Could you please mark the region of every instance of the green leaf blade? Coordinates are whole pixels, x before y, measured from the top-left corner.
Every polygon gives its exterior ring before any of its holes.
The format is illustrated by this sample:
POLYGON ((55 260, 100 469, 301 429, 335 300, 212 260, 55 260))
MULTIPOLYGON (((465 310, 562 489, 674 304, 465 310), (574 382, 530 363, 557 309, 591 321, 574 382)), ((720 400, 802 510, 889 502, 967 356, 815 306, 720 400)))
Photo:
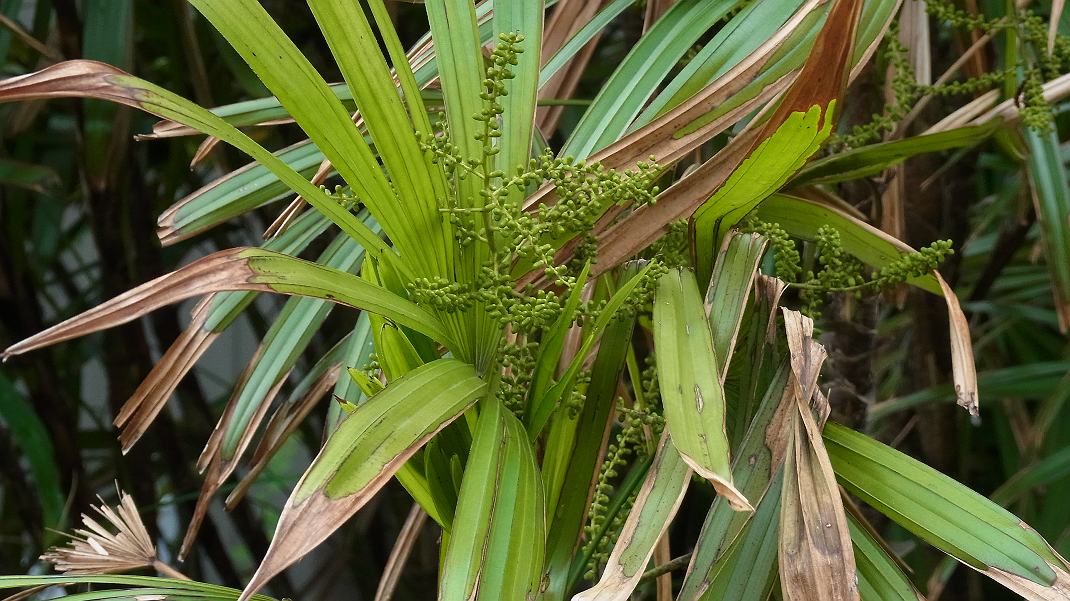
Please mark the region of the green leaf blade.
POLYGON ((444 562, 439 597, 441 601, 463 601, 471 599, 527 599, 538 592, 546 537, 546 512, 541 474, 535 460, 534 452, 521 422, 492 397, 484 403, 461 487, 455 520, 444 562))
POLYGON ((725 427, 725 400, 709 324, 704 309, 703 300, 693 273, 678 268, 668 272, 659 279, 654 308, 654 338, 658 356, 658 372, 667 426, 675 446, 688 464, 698 473, 709 480, 739 510, 751 509, 749 503, 732 485, 728 443, 725 427))
POLYGON ((267 555, 240 598, 245 601, 271 578, 314 548, 357 511, 433 436, 456 419, 478 398, 486 393, 486 385, 471 366, 454 359, 439 359, 415 369, 394 381, 381 392, 362 404, 336 428, 315 460, 294 490, 284 509, 267 555))
POLYGON ((824 436, 829 454, 838 478, 846 488, 921 538, 981 572, 996 578, 1002 574, 1043 586, 1050 586, 1066 578, 1066 565, 1051 549, 1042 537, 1011 513, 961 484, 912 458, 863 435, 830 422, 825 429, 824 436))

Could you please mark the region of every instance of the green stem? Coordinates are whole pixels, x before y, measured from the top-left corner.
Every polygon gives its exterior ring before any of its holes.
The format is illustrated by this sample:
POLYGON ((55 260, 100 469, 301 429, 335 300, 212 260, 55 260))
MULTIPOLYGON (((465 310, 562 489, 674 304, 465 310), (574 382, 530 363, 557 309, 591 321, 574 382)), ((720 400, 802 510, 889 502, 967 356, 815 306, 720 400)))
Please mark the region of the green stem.
POLYGON ((645 582, 656 578, 660 576, 677 570, 686 568, 689 564, 693 553, 687 553, 668 562, 654 567, 646 571, 641 577, 640 582, 645 582))

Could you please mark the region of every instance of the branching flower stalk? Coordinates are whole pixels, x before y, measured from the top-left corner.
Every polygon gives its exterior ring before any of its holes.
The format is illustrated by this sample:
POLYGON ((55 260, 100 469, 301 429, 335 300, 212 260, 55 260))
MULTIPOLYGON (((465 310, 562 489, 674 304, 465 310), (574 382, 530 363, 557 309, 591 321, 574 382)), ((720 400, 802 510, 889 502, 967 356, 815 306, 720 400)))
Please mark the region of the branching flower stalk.
MULTIPOLYGON (((457 181, 474 176, 481 184, 479 206, 466 209, 455 196, 440 201, 440 209, 454 225, 457 244, 464 249, 477 242, 486 244, 490 255, 472 284, 438 278, 416 278, 409 289, 412 300, 443 313, 464 312, 480 304, 514 340, 503 336, 492 371, 504 373, 497 382, 503 402, 519 413, 534 359, 531 339, 560 316, 563 301, 574 289, 582 263, 595 257, 582 253, 569 264, 557 265, 554 260, 555 248, 551 240, 587 235, 607 204, 652 204, 659 191, 654 184, 661 171, 655 162, 640 162, 635 170, 619 173, 594 162, 577 161, 571 157, 555 157, 550 149, 529 160, 527 166, 509 174, 496 167, 503 110, 500 99, 507 94, 505 82, 514 76, 509 67, 517 64, 523 37, 516 33, 503 33, 490 57, 481 93, 484 108, 472 117, 483 125, 475 137, 481 144, 481 157, 466 159, 452 140, 444 115, 438 120, 436 136, 417 135, 422 148, 454 178, 452 194, 458 194, 457 181), (559 201, 529 214, 509 199, 514 191, 524 192, 545 182, 553 182, 559 201), (530 265, 547 276, 549 287, 526 286, 517 290, 513 273, 515 265, 530 265)), ((575 320, 582 322, 596 314, 598 301, 584 303, 575 320)), ((651 269, 646 278, 653 282, 659 274, 651 269)))
POLYGON ((936 241, 914 253, 904 253, 894 261, 875 271, 867 271, 863 263, 845 251, 839 231, 831 225, 820 226, 814 241, 816 270, 803 270, 796 242, 778 224, 753 219, 748 222, 746 229, 763 235, 769 239, 774 256, 776 275, 787 282, 789 287, 800 290, 806 303, 805 312, 811 315, 817 315, 825 296, 832 293, 848 293, 859 297, 863 294, 885 290, 932 272, 953 252, 951 240, 936 241))
MULTIPOLYGON (((849 133, 834 136, 830 143, 832 147, 851 148, 878 141, 882 135, 894 129, 899 122, 921 98, 927 96, 946 97, 976 94, 997 88, 1006 82, 1020 80, 1015 95, 1024 125, 1036 131, 1047 131, 1052 125, 1052 111, 1043 95, 1043 82, 1060 76, 1070 68, 1070 38, 1060 35, 1055 36, 1052 52, 1031 52, 1029 59, 958 81, 930 85, 918 83, 904 47, 897 35, 897 26, 892 26, 883 54, 895 71, 891 82, 894 98, 881 113, 874 114, 869 121, 853 127, 849 133)), ((965 11, 947 0, 931 0, 925 4, 927 12, 937 19, 959 29, 993 35, 1002 32, 1014 33, 1027 48, 1046 48, 1048 35, 1046 21, 1030 9, 1022 9, 1011 18, 993 18, 965 11)))

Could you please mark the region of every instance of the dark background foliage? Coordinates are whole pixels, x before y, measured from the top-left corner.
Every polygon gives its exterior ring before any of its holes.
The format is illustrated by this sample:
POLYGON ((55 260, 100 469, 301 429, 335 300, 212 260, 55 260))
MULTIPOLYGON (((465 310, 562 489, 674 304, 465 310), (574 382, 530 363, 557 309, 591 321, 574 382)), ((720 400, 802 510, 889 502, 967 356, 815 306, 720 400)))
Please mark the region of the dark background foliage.
MULTIPOLYGON (((918 400, 917 406, 879 421, 874 433, 988 495, 1031 463, 1056 458, 1047 485, 1019 498, 1014 508, 1065 554, 1070 548, 1070 457, 1057 462, 1070 438, 1070 419, 1037 423, 1042 410, 1056 416, 1069 392, 1065 339, 1058 331, 1026 180, 1017 159, 997 144, 952 159, 923 157, 907 164, 907 241, 917 246, 951 237, 960 251, 944 272, 960 289, 974 331, 984 408, 979 425, 931 391, 949 381, 945 315, 940 299, 922 294, 829 303, 823 340, 831 350, 829 374, 836 416, 863 428, 868 405, 893 398, 918 400)), ((188 320, 190 305, 165 308, 136 323, 18 357, 0 368, 0 574, 41 570, 36 556, 59 539, 49 528, 65 529, 100 495, 113 502, 116 484, 133 494, 165 554, 176 549, 201 484, 194 463, 239 373, 280 305, 259 300, 184 383, 143 440, 123 457, 110 419, 188 320)), ((222 145, 192 171, 188 166, 200 139, 134 142, 133 135, 150 131, 153 120, 137 112, 87 101, 61 100, 0 106, 0 347, 14 342, 217 248, 254 243, 282 206, 276 203, 186 242, 162 249, 155 234, 156 216, 188 192, 246 161, 222 145)), ((19 23, 50 50, 45 55, 0 27, 0 64, 6 77, 33 71, 61 59, 90 58, 112 63, 209 107, 267 94, 236 55, 182 0, 0 0, 0 14, 19 23)), ((183 571, 195 577, 240 587, 264 553, 282 501, 319 443, 322 424, 314 416, 245 502, 229 513, 214 508, 183 571)), ((369 598, 412 501, 393 485, 318 553, 277 584, 278 591, 301 591, 302 598, 369 598)), ((641 32, 641 9, 625 14, 602 39, 576 96, 589 97, 641 32)), ((340 80, 305 7, 289 0, 264 2, 328 80, 340 80)), ((402 584, 400 598, 430 598, 437 564, 437 533, 426 527, 402 584)), ((883 64, 879 60, 852 90, 847 119, 859 123, 881 109, 883 64)), ((694 539, 711 500, 701 492, 690 494, 673 529, 673 549, 685 549, 694 539)), ((1001 598, 1009 594, 960 569, 943 599, 1001 598)), ((427 28, 420 6, 392 2, 403 40, 410 43, 427 28)), ((920 574, 929 574, 937 556, 894 531, 888 536, 920 574)), ((843 196, 867 213, 879 216, 880 181, 842 189, 843 196)), ((934 73, 945 67, 969 41, 960 33, 940 31, 934 73)), ((295 127, 254 131, 274 149, 299 138, 295 127)), ((336 342, 328 337, 314 342, 310 357, 336 342)), ((925 114, 936 117, 948 108, 935 101, 925 114)), ((579 112, 571 108, 561 122, 566 131, 579 112)), ((975 73, 999 57, 982 55, 975 73)))

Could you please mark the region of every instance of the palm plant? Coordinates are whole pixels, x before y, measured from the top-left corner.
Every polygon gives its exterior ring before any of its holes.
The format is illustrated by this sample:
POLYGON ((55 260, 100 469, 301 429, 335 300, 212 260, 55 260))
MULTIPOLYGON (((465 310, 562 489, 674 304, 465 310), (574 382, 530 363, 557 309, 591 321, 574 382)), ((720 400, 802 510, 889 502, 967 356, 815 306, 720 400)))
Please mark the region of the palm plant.
MULTIPOLYGON (((1068 91, 1059 70, 1066 43, 1040 55, 1033 21, 1012 14, 991 25, 1037 58, 1034 70, 1002 74, 1027 91, 1024 103, 983 96, 917 137, 894 131, 911 115, 891 115, 867 131, 838 128, 847 89, 887 39, 901 3, 895 0, 647 2, 648 30, 603 86, 555 153, 547 140, 561 116, 539 98, 570 96, 588 43, 633 1, 605 2, 593 15, 587 3, 560 0, 544 26, 544 2, 425 1, 430 34, 406 53, 382 1, 307 0, 345 82, 330 86, 256 0, 190 0, 275 96, 209 110, 103 62, 69 61, 0 83, 0 101, 86 96, 125 104, 162 117, 152 137, 207 134, 202 155, 224 141, 255 160, 189 196, 159 218, 163 243, 185 239, 289 192, 295 194, 263 244, 213 253, 7 348, 5 358, 133 320, 163 306, 203 295, 189 325, 115 418, 124 450, 135 444, 206 347, 261 293, 291 295, 247 368, 198 462, 205 483, 179 556, 187 553, 214 496, 245 459, 250 469, 226 501, 232 507, 296 427, 330 393, 325 443, 287 500, 266 557, 244 592, 174 580, 113 576, 4 577, 4 588, 88 582, 144 587, 136 594, 246 599, 322 542, 395 477, 442 532, 440 599, 624 599, 652 585, 659 599, 673 598, 669 569, 687 565, 677 599, 788 599, 918 599, 919 594, 855 497, 928 544, 1028 599, 1070 599, 1070 567, 1035 531, 1001 506, 890 446, 828 419, 832 407, 818 383, 826 356, 811 319, 827 296, 850 300, 911 286, 943 298, 948 316, 954 399, 974 417, 980 409, 970 332, 954 290, 935 270, 952 247, 939 241, 917 252, 896 237, 896 214, 878 229, 835 193, 834 185, 894 171, 911 155, 967 148, 1021 130, 1039 164, 1054 140, 1036 116, 1068 91), (285 380, 334 303, 361 310, 355 326, 306 373, 289 398, 275 403, 285 380), (716 495, 690 556, 672 561, 667 531, 688 490, 708 486, 716 495), (309 140, 272 153, 239 129, 295 121, 309 140), (297 256, 328 230, 336 237, 314 262, 297 256), (682 68, 674 66, 698 43, 703 44, 682 68), (331 190, 318 185, 335 175, 343 183, 331 190), (816 158, 835 134, 835 151, 816 158)), ((1049 182, 1048 242, 1062 245, 1066 194, 1066 177, 1049 182)), ((922 86, 896 91, 911 101, 946 89, 922 86)))

